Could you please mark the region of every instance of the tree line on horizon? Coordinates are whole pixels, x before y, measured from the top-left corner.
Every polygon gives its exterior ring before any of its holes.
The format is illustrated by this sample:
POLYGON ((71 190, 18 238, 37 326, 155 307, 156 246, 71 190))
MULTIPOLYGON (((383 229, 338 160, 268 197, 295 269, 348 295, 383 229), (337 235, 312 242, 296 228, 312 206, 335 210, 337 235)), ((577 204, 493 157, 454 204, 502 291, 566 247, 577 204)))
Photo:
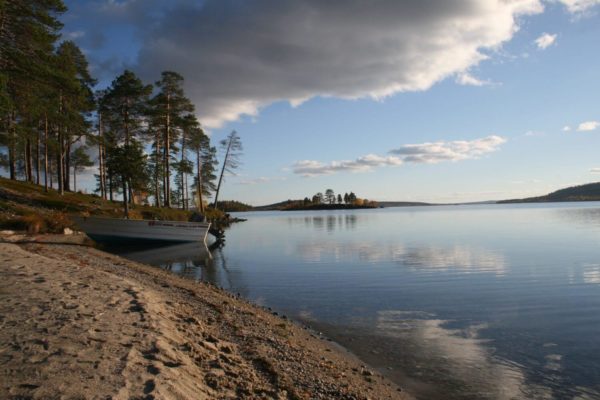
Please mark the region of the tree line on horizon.
POLYGON ((311 197, 306 197, 302 200, 293 201, 289 200, 284 208, 307 208, 323 206, 333 206, 337 205, 349 207, 376 207, 378 206, 377 202, 357 197, 354 192, 346 192, 343 196, 340 192, 336 195, 333 189, 326 189, 325 192, 318 192, 311 197))
POLYGON ((62 194, 76 189, 76 174, 95 164, 88 153, 97 153, 96 192, 104 199, 112 201, 120 194, 127 215, 129 206, 141 198, 151 198, 154 206, 190 209, 190 198, 194 199, 200 211, 204 212, 204 198, 214 193, 214 205, 218 204, 218 197, 226 172, 233 173, 238 166, 242 147, 239 135, 234 131, 220 142, 224 155, 220 174, 218 170, 217 152, 195 115, 195 106, 183 91, 183 77, 175 71, 164 71, 155 84, 145 84, 133 71, 125 70, 104 90, 94 90, 97 82, 91 75, 87 58, 73 41, 59 41, 62 24, 57 18, 67 10, 62 0, 33 0, 29 1, 7 0, 0 3, 0 135, 0 165, 8 170, 9 179, 21 179, 44 187, 46 191, 54 187, 62 194))

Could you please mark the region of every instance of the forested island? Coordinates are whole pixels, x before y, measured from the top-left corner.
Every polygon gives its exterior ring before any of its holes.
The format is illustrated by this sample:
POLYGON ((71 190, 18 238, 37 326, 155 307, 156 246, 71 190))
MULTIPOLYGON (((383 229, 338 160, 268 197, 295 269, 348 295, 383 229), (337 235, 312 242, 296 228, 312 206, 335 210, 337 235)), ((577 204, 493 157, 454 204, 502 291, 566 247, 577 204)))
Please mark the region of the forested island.
POLYGON ((253 210, 258 211, 265 211, 278 210, 282 211, 303 210, 324 210, 347 209, 378 208, 379 206, 377 202, 362 198, 358 198, 354 192, 346 192, 343 196, 340 192, 336 195, 333 189, 328 189, 324 192, 319 192, 310 197, 306 197, 300 200, 289 200, 264 206, 254 207, 253 210))
POLYGON ((514 199, 498 201, 498 203, 525 203, 548 202, 559 202, 582 201, 600 201, 600 182, 596 182, 587 184, 569 187, 555 191, 543 196, 534 197, 519 199, 514 199))

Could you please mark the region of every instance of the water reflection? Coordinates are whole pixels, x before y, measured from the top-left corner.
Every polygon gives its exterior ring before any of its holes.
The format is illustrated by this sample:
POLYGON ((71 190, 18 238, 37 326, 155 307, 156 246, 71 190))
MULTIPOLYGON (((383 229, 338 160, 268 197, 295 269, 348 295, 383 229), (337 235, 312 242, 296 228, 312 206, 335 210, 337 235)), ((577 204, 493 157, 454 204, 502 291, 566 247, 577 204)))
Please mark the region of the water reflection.
POLYGON ((496 251, 491 251, 483 248, 473 247, 462 245, 456 245, 450 248, 428 247, 411 248, 401 253, 395 253, 393 260, 401 264, 424 270, 436 271, 453 269, 456 272, 466 273, 479 272, 484 272, 493 273, 499 276, 505 275, 507 266, 504 256, 496 251))
POLYGON ((585 283, 592 284, 600 284, 600 264, 584 264, 583 267, 584 268, 583 273, 583 279, 585 283))
POLYGON ((395 340, 408 348, 415 347, 423 350, 413 355, 416 368, 413 374, 422 376, 434 383, 444 382, 460 388, 461 398, 496 399, 517 399, 524 398, 553 399, 552 390, 545 386, 528 382, 525 368, 521 365, 501 359, 494 355, 492 343, 480 337, 480 333, 488 328, 487 324, 470 325, 460 329, 447 327, 449 321, 437 319, 427 319, 428 314, 393 310, 388 310, 377 313, 376 329, 379 334, 395 340))
POLYGON ((336 231, 342 231, 344 230, 349 231, 356 230, 358 215, 350 214, 342 214, 334 215, 315 215, 300 217, 291 217, 287 218, 288 224, 292 225, 301 224, 305 227, 319 231, 326 231, 330 233, 336 231))
POLYGON ((554 216, 558 218, 562 222, 573 223, 590 226, 600 229, 600 208, 596 207, 584 207, 568 208, 558 208, 554 210, 554 216))
POLYGON ((507 269, 507 263, 503 255, 496 251, 488 250, 484 248, 464 245, 455 245, 451 247, 424 246, 418 247, 414 246, 408 247, 401 243, 359 242, 328 240, 312 240, 299 243, 296 248, 296 254, 307 262, 318 263, 333 260, 337 262, 344 262, 359 261, 373 264, 393 262, 407 267, 431 272, 449 270, 462 273, 484 272, 491 273, 501 276, 505 274, 507 269))
MULTIPOLYGON (((461 388, 459 398, 488 399, 600 399, 600 392, 594 387, 578 386, 570 387, 569 382, 562 373, 564 355, 557 353, 556 344, 544 345, 541 351, 545 352, 543 370, 539 370, 502 358, 495 353, 495 344, 493 340, 485 339, 483 333, 492 328, 487 323, 469 325, 459 328, 449 326, 454 322, 437 319, 433 315, 425 313, 390 310, 378 312, 376 326, 378 334, 396 340, 398 345, 408 348, 419 348, 419 352, 412 355, 416 369, 416 374, 438 384, 442 382, 461 388)), ((450 398, 455 396, 444 396, 450 398)))
POLYGON ((187 243, 175 245, 158 247, 141 247, 125 249, 119 253, 126 257, 142 263, 153 264, 151 265, 182 263, 191 262, 200 265, 204 265, 212 258, 212 254, 204 243, 187 243))
POLYGON ((111 248, 111 251, 137 262, 153 265, 190 279, 207 282, 226 289, 233 289, 242 295, 247 295, 247 289, 242 276, 234 266, 233 272, 229 267, 230 260, 225 255, 222 248, 218 248, 211 251, 204 243, 187 243, 185 244, 159 247, 111 248))

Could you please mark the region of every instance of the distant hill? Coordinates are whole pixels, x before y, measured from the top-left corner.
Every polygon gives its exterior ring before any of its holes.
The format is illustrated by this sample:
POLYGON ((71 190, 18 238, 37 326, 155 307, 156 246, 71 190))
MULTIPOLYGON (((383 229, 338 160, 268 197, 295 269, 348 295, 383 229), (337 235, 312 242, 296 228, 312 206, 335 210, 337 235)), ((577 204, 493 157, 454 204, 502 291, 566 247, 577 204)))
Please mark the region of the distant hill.
POLYGON ((499 201, 497 203, 524 203, 547 202, 558 202, 581 201, 600 201, 600 182, 596 182, 577 186, 574 186, 558 190, 549 194, 543 196, 520 199, 515 199, 499 201))
POLYGON ((249 211, 253 210, 253 207, 247 204, 238 201, 232 200, 226 200, 224 201, 219 201, 217 208, 225 212, 240 212, 249 211))
POLYGON ((266 211, 281 210, 287 206, 292 203, 302 201, 300 200, 287 200, 285 201, 284 201, 267 205, 253 207, 253 211, 266 211))

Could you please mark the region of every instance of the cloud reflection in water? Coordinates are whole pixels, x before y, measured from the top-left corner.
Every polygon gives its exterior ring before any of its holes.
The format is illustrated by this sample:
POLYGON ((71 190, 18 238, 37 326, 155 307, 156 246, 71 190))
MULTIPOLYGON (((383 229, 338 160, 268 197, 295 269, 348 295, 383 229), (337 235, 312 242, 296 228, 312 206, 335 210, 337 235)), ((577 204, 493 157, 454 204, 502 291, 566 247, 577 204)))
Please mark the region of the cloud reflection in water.
MULTIPOLYGON (((430 376, 436 381, 460 387, 462 398, 508 399, 532 398, 539 399, 553 399, 551 389, 534 384, 528 383, 522 366, 493 356, 493 348, 489 342, 480 337, 480 332, 488 327, 484 324, 467 326, 463 329, 450 329, 444 326, 450 321, 433 319, 431 315, 418 312, 409 312, 397 310, 379 311, 376 318, 376 327, 378 334, 396 340, 406 348, 419 348, 415 358, 416 375, 430 376)), ((561 361, 555 358, 555 363, 561 361)))
POLYGON ((371 242, 348 242, 329 240, 312 241, 299 243, 296 249, 297 253, 304 261, 314 263, 326 262, 330 260, 337 263, 346 261, 351 262, 359 261, 370 264, 383 263, 395 263, 424 272, 449 271, 460 273, 471 273, 480 272, 492 273, 502 277, 507 271, 507 263, 503 255, 480 247, 474 247, 466 245, 456 245, 448 247, 425 246, 408 248, 401 244, 386 244, 371 242))

